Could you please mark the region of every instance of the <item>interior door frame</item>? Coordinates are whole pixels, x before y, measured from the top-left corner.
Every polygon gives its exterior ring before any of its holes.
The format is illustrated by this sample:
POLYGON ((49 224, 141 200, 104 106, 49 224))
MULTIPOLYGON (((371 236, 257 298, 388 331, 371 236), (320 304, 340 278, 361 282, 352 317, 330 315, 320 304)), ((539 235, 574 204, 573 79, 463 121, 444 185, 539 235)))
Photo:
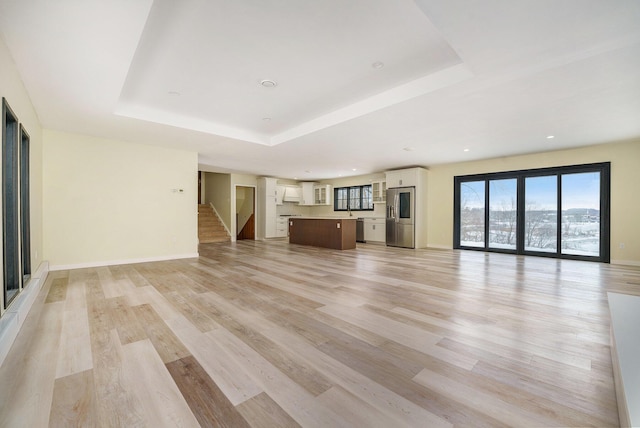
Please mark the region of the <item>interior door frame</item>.
MULTIPOLYGON (((253 189, 253 200, 254 228, 257 234, 257 185, 241 184, 234 184, 234 191, 231 200, 231 220, 232 240, 234 243, 237 239, 238 228, 236 216, 236 212, 237 208, 236 204, 238 188, 240 187, 253 189)), ((254 241, 256 238, 255 233, 254 235, 254 241)))

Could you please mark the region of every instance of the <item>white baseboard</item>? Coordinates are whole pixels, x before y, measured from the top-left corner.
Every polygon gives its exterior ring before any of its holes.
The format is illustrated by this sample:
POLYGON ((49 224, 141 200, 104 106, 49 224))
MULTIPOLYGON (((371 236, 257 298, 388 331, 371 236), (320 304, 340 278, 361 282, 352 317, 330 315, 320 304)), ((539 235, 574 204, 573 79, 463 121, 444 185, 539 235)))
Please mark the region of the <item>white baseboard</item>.
POLYGON ((2 365, 21 328, 47 277, 49 270, 48 262, 44 261, 40 265, 37 270, 30 278, 27 284, 11 304, 0 320, 0 366, 2 365))
POLYGON ((144 263, 149 262, 172 260, 191 258, 198 258, 200 253, 189 253, 185 254, 163 256, 143 258, 128 259, 81 263, 77 264, 59 265, 53 265, 50 267, 50 271, 70 270, 74 269, 87 268, 110 266, 128 264, 144 263))
POLYGON ((612 264, 619 265, 623 265, 640 267, 640 261, 626 260, 610 260, 611 265, 612 264))
POLYGON ((440 245, 429 245, 425 248, 432 249, 450 250, 454 249, 453 248, 452 246, 440 245))

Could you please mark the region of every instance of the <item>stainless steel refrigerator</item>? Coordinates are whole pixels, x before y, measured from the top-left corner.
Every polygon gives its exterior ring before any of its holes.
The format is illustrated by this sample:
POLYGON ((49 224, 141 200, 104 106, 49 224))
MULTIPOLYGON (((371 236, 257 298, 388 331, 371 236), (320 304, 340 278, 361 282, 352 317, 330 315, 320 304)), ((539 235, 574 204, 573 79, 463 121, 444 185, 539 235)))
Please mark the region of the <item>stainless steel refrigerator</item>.
POLYGON ((388 188, 386 196, 386 245, 391 246, 410 248, 415 248, 415 187, 388 188))

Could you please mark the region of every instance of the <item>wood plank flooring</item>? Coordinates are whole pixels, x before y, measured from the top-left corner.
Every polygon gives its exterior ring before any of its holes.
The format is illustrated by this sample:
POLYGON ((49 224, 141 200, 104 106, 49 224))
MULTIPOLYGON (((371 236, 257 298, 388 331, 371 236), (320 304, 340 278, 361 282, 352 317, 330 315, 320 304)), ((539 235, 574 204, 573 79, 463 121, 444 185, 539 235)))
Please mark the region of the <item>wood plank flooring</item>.
POLYGON ((56 272, 51 272, 0 372, 0 427, 139 427, 239 427, 350 426, 383 427, 618 426, 618 420, 609 344, 609 319, 606 291, 640 294, 640 268, 466 251, 408 250, 359 243, 357 250, 339 251, 291 245, 284 241, 202 244, 200 258, 56 272))

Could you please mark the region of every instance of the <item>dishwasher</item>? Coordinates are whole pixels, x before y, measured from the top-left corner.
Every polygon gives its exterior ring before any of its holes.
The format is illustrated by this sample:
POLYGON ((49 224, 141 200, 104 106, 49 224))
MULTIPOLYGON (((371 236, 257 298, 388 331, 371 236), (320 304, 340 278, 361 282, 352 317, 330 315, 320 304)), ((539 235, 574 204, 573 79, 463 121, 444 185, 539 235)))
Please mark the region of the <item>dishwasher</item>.
POLYGON ((356 221, 356 242, 366 243, 364 242, 366 242, 364 238, 364 218, 357 218, 356 221))

